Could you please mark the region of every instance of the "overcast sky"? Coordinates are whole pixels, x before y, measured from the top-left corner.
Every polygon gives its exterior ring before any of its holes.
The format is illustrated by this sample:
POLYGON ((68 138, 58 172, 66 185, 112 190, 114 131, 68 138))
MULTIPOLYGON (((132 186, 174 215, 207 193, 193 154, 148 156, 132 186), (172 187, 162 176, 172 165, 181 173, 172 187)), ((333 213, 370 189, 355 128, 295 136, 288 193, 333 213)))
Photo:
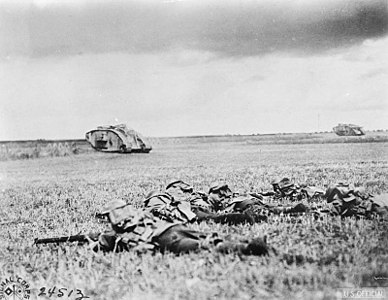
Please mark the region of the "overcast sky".
POLYGON ((124 122, 148 136, 170 136, 216 134, 236 134, 327 131, 341 121, 363 125, 365 129, 388 129, 388 0, 274 0, 216 1, 202 0, 108 1, 66 0, 0 1, 0 140, 82 138, 84 133, 98 125, 124 122))

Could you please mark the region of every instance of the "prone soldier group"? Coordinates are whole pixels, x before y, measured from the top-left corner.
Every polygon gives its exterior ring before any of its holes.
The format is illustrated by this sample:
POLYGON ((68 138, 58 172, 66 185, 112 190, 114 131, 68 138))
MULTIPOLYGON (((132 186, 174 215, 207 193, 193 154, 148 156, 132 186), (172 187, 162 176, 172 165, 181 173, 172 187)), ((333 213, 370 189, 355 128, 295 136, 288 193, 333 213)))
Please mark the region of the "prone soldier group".
MULTIPOLYGON (((217 223, 232 224, 252 223, 265 221, 270 214, 287 214, 294 215, 309 212, 310 208, 301 202, 303 200, 310 201, 315 198, 324 197, 330 205, 331 209, 326 212, 344 217, 355 216, 371 217, 375 215, 385 216, 388 214, 387 207, 373 201, 373 196, 367 193, 362 189, 340 184, 328 188, 326 193, 314 187, 295 185, 285 178, 280 181, 273 183, 273 191, 240 195, 232 192, 226 184, 212 186, 207 193, 196 191, 189 185, 182 181, 175 181, 169 184, 163 192, 154 191, 148 194, 144 200, 142 209, 138 209, 122 200, 115 200, 110 203, 98 214, 98 218, 105 218, 111 223, 111 230, 100 234, 87 236, 86 240, 92 243, 92 249, 97 250, 118 252, 131 250, 142 251, 147 250, 169 251, 175 253, 182 253, 201 250, 213 250, 217 252, 236 252, 242 255, 266 255, 270 253, 277 254, 276 250, 268 245, 265 237, 257 237, 250 240, 227 240, 214 233, 207 234, 193 230, 186 223, 199 222, 210 220, 217 223), (293 204, 285 205, 279 204, 279 200, 293 204)), ((292 257, 286 254, 282 255, 288 262, 297 261, 302 261, 304 257, 292 257)), ((49 239, 41 240, 37 239, 35 243, 40 244, 56 239, 49 239)))

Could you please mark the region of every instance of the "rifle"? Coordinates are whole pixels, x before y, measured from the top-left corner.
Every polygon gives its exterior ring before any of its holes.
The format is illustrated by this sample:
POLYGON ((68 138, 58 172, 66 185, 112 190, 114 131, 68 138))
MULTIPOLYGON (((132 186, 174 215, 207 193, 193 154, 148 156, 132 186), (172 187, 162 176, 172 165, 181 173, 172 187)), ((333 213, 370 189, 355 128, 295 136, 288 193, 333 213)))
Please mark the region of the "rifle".
POLYGON ((34 244, 35 245, 43 244, 58 243, 56 244, 70 242, 87 243, 91 241, 97 241, 99 236, 100 236, 100 233, 90 233, 88 234, 83 234, 68 236, 61 237, 47 238, 40 239, 35 237, 34 244))

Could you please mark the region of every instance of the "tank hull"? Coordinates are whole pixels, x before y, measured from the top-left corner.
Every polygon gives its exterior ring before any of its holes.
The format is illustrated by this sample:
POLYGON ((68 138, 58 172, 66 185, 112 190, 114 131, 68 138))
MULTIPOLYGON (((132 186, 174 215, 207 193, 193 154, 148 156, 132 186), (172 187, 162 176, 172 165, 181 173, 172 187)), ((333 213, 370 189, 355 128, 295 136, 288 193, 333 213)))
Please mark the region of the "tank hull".
POLYGON ((351 124, 340 124, 333 128, 333 131, 339 136, 361 136, 365 135, 365 133, 362 128, 363 127, 351 124))
POLYGON ((115 126, 102 126, 90 131, 86 133, 85 138, 96 151, 112 153, 148 153, 153 149, 145 140, 140 134, 133 130, 129 130, 126 126, 122 125, 117 125, 115 126))

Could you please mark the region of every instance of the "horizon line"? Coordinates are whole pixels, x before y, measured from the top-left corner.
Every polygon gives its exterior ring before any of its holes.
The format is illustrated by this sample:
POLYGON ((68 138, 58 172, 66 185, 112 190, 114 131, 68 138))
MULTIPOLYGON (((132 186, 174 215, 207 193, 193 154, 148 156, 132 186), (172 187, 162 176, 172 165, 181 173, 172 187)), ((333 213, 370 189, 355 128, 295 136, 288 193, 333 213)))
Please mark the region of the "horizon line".
MULTIPOLYGON (((209 138, 216 137, 239 136, 263 136, 286 135, 312 134, 335 133, 332 131, 321 131, 319 132, 287 132, 267 133, 259 134, 261 133, 241 134, 220 134, 200 135, 196 135, 174 136, 145 136, 145 138, 150 139, 155 139, 178 138, 209 138)), ((62 138, 55 139, 51 139, 40 138, 36 139, 31 139, 9 140, 0 140, 1 144, 5 143, 20 142, 35 142, 39 141, 46 142, 66 142, 86 141, 86 138, 68 138, 60 139, 62 138)), ((383 132, 388 131, 388 129, 376 129, 372 130, 367 130, 364 132, 378 132, 382 131, 383 132)))

